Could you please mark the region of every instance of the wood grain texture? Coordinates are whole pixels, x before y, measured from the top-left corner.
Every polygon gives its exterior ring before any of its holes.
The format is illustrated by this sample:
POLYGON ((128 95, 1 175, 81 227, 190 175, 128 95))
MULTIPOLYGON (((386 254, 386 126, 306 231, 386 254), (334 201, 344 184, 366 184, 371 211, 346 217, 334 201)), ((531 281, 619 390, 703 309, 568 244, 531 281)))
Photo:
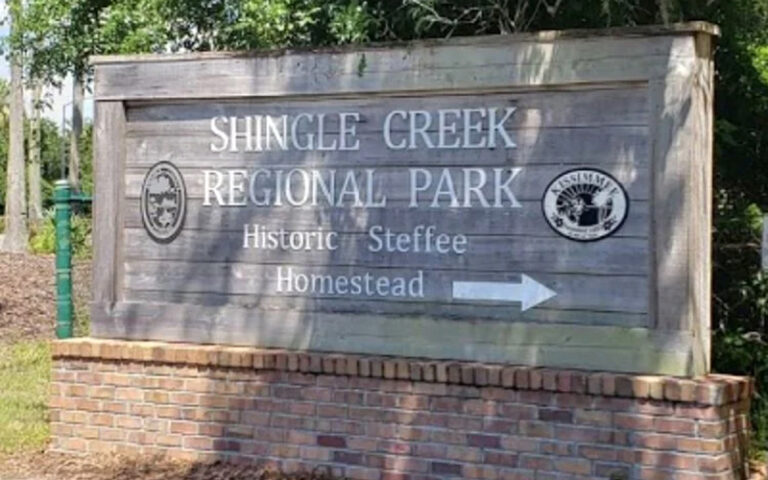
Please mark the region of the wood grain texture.
POLYGON ((342 266, 412 268, 440 268, 444 270, 525 273, 529 272, 566 273, 586 273, 598 275, 647 275, 649 262, 646 239, 623 238, 608 238, 599 242, 579 243, 555 235, 540 238, 509 236, 469 235, 467 252, 461 255, 414 252, 369 252, 370 241, 365 234, 348 234, 339 239, 339 250, 324 250, 298 251, 243 248, 243 232, 182 231, 172 243, 163 245, 151 242, 143 229, 129 229, 124 232, 126 253, 129 258, 184 261, 193 262, 198 260, 266 264, 302 264, 310 266, 342 266))
MULTIPOLYGON (((351 170, 360 187, 362 202, 370 192, 372 200, 377 201, 385 196, 388 202, 409 203, 411 199, 411 170, 397 166, 375 168, 372 177, 373 183, 367 182, 368 174, 365 169, 353 168, 338 168, 332 173, 336 179, 336 196, 341 189, 342 182, 351 170)), ((575 165, 567 166, 534 165, 524 167, 509 184, 516 201, 531 201, 540 200, 549 183, 566 170, 579 167, 575 165)), ((622 183, 632 200, 649 200, 649 167, 630 165, 605 165, 600 168, 622 183)), ((189 199, 203 199, 205 191, 203 168, 185 168, 181 162, 179 169, 184 177, 189 199)), ((439 178, 443 173, 443 167, 423 166, 433 179, 430 188, 417 192, 415 197, 420 208, 431 208, 439 178)), ((125 177, 126 187, 125 195, 129 198, 138 198, 147 169, 126 169, 125 177)), ((449 172, 456 192, 464 192, 466 178, 459 167, 449 172)), ((303 198, 305 181, 302 174, 293 174, 291 178, 291 187, 297 199, 303 198)), ((480 190, 491 204, 494 198, 493 168, 485 169, 489 180, 480 190)), ((261 177, 256 185, 257 199, 262 199, 262 188, 273 188, 275 174, 272 179, 261 177)), ((451 198, 443 194, 437 201, 438 208, 446 210, 451 207, 451 198)), ((316 169, 329 185, 332 168, 323 168, 316 169)), ((497 211, 512 209, 507 197, 501 197, 504 201, 501 207, 492 207, 497 211)), ((515 168, 514 164, 501 167, 504 181, 508 178, 510 169, 515 168)), ((259 167, 240 166, 251 174, 259 167)), ((471 196, 472 206, 481 205, 475 196, 471 196)), ((345 206, 355 205, 349 196, 345 200, 345 206)), ((465 208, 462 195, 456 208, 465 208)), ((285 176, 292 169, 283 169, 285 176)), ((212 203, 217 201, 211 194, 212 203)), ((206 170, 214 170, 215 165, 206 170)))
POLYGON ((681 45, 692 47, 685 37, 617 37, 608 41, 604 38, 564 38, 547 41, 516 40, 513 36, 496 36, 470 42, 444 43, 430 48, 409 46, 375 50, 375 54, 366 50, 317 53, 288 53, 255 57, 223 57, 197 62, 167 60, 152 62, 102 63, 96 71, 94 99, 140 100, 210 98, 213 91, 217 97, 266 97, 300 95, 348 95, 445 90, 461 91, 518 87, 525 88, 570 84, 642 81, 666 73, 672 66, 694 63, 692 50, 686 51, 681 45))
MULTIPOLYGON (((597 325, 644 328, 648 326, 648 314, 623 311, 608 311, 550 308, 549 303, 524 312, 515 304, 494 304, 443 303, 385 302, 367 301, 365 307, 366 316, 380 315, 383 322, 390 316, 427 317, 477 322, 490 321, 516 322, 550 324, 597 325)), ((283 295, 278 298, 245 294, 228 294, 163 290, 149 290, 126 288, 126 301, 165 304, 185 304, 220 307, 225 305, 258 311, 262 309, 275 311, 279 309, 297 312, 309 312, 359 315, 363 301, 345 298, 320 298, 287 296, 283 295)), ((622 278, 624 286, 643 289, 643 285, 635 278, 622 278)), ((552 283, 558 280, 555 276, 536 275, 536 279, 552 283)), ((606 284, 598 282, 589 283, 601 286, 606 284)), ((520 280, 509 275, 514 282, 520 280)))
MULTIPOLYGON (((244 224, 258 224, 265 228, 307 231, 319 229, 332 230, 342 233, 366 232, 375 225, 385 225, 396 231, 410 231, 417 225, 439 225, 441 232, 453 234, 464 233, 480 233, 491 236, 497 235, 559 238, 543 219, 540 200, 521 201, 521 208, 492 211, 481 207, 456 209, 415 209, 402 202, 391 202, 388 208, 370 209, 355 207, 341 209, 333 207, 295 207, 289 208, 247 207, 209 208, 202 206, 202 199, 190 199, 187 205, 187 213, 184 229, 188 231, 204 230, 242 233, 244 224)), ((611 238, 648 238, 650 219, 650 201, 634 200, 631 206, 631 213, 622 227, 611 238)), ((125 227, 131 229, 143 229, 138 198, 127 198, 125 209, 125 227)))
MULTIPOLYGON (((414 303, 405 311, 414 315, 430 314, 431 306, 421 307, 419 303, 442 303, 459 304, 471 302, 451 299, 451 280, 500 281, 519 281, 519 275, 512 269, 502 273, 469 271, 455 271, 432 268, 422 270, 424 281, 424 296, 419 298, 403 298, 398 302, 376 295, 335 295, 331 292, 323 294, 278 293, 277 269, 289 269, 298 274, 313 274, 325 276, 356 275, 366 272, 379 276, 412 278, 420 270, 418 266, 407 268, 392 265, 364 268, 357 266, 314 266, 297 258, 295 263, 271 265, 224 262, 210 263, 127 260, 126 265, 126 288, 141 290, 156 290, 164 292, 211 293, 227 292, 236 295, 250 295, 260 309, 299 309, 307 297, 352 299, 358 312, 374 308, 386 313, 388 303, 414 303), (375 307, 366 304, 370 301, 382 304, 375 307)), ((639 313, 647 313, 647 280, 640 276, 620 275, 606 276, 583 274, 546 274, 525 270, 539 281, 562 293, 546 302, 546 308, 639 313)), ((520 307, 500 302, 488 302, 510 311, 506 318, 513 319, 520 307)))
POLYGON ((121 296, 121 275, 123 250, 122 243, 122 232, 119 227, 123 222, 124 185, 123 168, 125 157, 124 139, 125 135, 125 110, 122 102, 95 102, 94 135, 94 180, 93 225, 94 264, 98 266, 93 269, 93 301, 105 305, 115 303, 121 296))
POLYGON ((689 37, 688 41, 696 50, 697 62, 689 68, 680 68, 651 83, 652 121, 651 125, 653 174, 652 217, 653 221, 652 256, 655 287, 652 291, 651 302, 658 330, 691 332, 697 338, 690 353, 692 369, 699 373, 709 372, 710 351, 711 251, 710 243, 712 216, 711 206, 712 180, 712 92, 713 72, 711 44, 708 37, 689 37))
MULTIPOLYGON (((265 102, 204 102, 135 106, 128 109, 129 120, 127 133, 128 165, 145 167, 161 160, 182 162, 184 166, 240 166, 247 165, 272 166, 369 166, 458 165, 601 164, 611 163, 645 165, 649 160, 648 125, 649 107, 645 85, 622 86, 520 93, 472 95, 436 95, 414 98, 391 97, 373 98, 360 97, 353 100, 265 102), (318 151, 274 150, 259 152, 231 151, 211 152, 211 143, 218 144, 218 138, 211 133, 210 119, 219 116, 230 118, 254 115, 291 116, 307 111, 329 115, 323 129, 329 136, 338 132, 338 119, 333 113, 352 111, 361 113, 356 133, 361 145, 358 151, 318 151), (502 108, 514 105, 518 111, 504 124, 517 144, 516 148, 475 149, 470 153, 463 149, 421 149, 396 151, 387 148, 381 134, 386 113, 400 109, 419 109, 433 114, 433 122, 428 130, 433 142, 436 137, 438 109, 483 108, 502 108)), ((393 123, 393 137, 398 141, 405 136, 405 122, 397 121, 393 123)), ((296 132, 300 134, 316 132, 304 121, 296 132)), ((463 128, 459 124, 459 137, 463 128)))
MULTIPOLYGON (((441 166, 467 166, 467 153, 463 150, 433 149, 425 159, 423 154, 414 155, 414 151, 389 151, 381 146, 381 134, 361 133, 357 136, 365 147, 358 151, 327 152, 323 151, 210 152, 211 137, 206 133, 191 135, 187 132, 165 131, 148 128, 140 134, 130 126, 126 140, 128 166, 146 168, 161 160, 176 162, 182 158, 185 166, 199 168, 215 165, 223 168, 248 166, 318 168, 332 164, 338 167, 412 166, 424 165, 441 166)), ((513 163, 520 166, 535 164, 566 165, 603 165, 613 163, 643 165, 650 165, 649 127, 603 125, 591 127, 535 128, 514 131, 517 149, 501 150, 478 149, 472 153, 472 166, 489 166, 513 163)))

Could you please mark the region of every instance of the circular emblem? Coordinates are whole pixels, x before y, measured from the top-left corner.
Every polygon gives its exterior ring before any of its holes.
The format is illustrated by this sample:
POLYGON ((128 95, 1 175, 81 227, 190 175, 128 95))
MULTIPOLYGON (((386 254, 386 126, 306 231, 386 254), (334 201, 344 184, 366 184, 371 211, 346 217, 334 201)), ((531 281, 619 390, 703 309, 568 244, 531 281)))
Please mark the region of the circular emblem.
POLYGON ((600 170, 588 168, 581 168, 565 172, 553 180, 546 188, 542 202, 543 213, 548 223, 558 234, 573 240, 586 242, 599 240, 611 236, 621 227, 629 212, 629 198, 622 185, 610 175, 600 170))
POLYGON ((186 213, 186 190, 182 175, 176 167, 170 162, 162 161, 151 167, 144 179, 142 186, 140 202, 141 212, 144 228, 152 239, 160 243, 169 243, 175 239, 182 229, 186 213))

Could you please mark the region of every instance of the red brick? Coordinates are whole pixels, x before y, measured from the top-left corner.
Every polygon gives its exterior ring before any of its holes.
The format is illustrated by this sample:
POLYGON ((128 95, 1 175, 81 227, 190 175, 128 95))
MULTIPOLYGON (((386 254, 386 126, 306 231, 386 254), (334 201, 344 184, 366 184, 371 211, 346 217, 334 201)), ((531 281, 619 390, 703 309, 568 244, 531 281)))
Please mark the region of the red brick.
POLYGON ((485 464, 504 466, 505 467, 516 467, 518 462, 518 454, 516 453, 500 451, 487 451, 485 454, 485 464))
POLYGON ((142 421, 140 418, 131 416, 116 416, 115 419, 115 426, 119 428, 128 429, 140 429, 142 426, 142 421))
POLYGON ((176 435, 158 434, 155 438, 157 445, 174 447, 175 446, 181 446, 183 441, 184 437, 180 435, 176 435))
POLYGON ((170 397, 167 392, 157 391, 146 391, 144 394, 145 401, 152 403, 169 403, 170 397))
POLYGON ((193 422, 170 422, 170 432, 177 434, 194 435, 198 433, 198 424, 193 422))
POLYGON ((612 425, 613 422, 612 413, 603 411, 578 408, 573 410, 574 418, 574 423, 584 425, 604 427, 608 427, 612 425))
POLYGON ((729 453, 719 455, 714 455, 704 456, 699 458, 699 468, 702 472, 713 473, 724 472, 732 470, 739 467, 733 464, 732 455, 729 453))
POLYGON ((615 472, 669 480, 699 480, 694 471, 703 470, 714 480, 723 480, 741 461, 737 451, 732 457, 724 452, 743 448, 743 431, 748 430, 747 403, 738 401, 748 392, 749 382, 675 379, 635 375, 587 374, 576 371, 483 365, 457 362, 426 362, 400 358, 374 359, 348 355, 304 354, 270 351, 260 356, 261 369, 227 368, 223 363, 239 362, 240 351, 212 347, 174 346, 162 353, 158 342, 130 344, 137 360, 103 367, 100 361, 58 362, 58 378, 88 382, 81 385, 56 384, 51 387, 51 417, 55 448, 62 448, 67 435, 80 435, 94 451, 123 449, 144 454, 163 453, 214 457, 219 450, 228 459, 248 461, 269 456, 272 464, 289 470, 330 462, 345 463, 333 469, 342 477, 379 478, 385 471, 409 480, 425 480, 443 476, 551 480, 566 478, 608 477, 615 472), (394 366, 394 379, 367 378, 377 361, 381 377, 385 364, 394 366), (663 401, 664 387, 679 388, 679 402, 663 401), (144 363, 143 350, 164 357, 161 364, 144 363), (329 369, 327 374, 309 374, 316 367, 329 369), (172 364, 185 360, 196 365, 172 364))
POLYGON ((668 452, 662 452, 640 450, 636 452, 636 462, 640 464, 653 466, 659 468, 666 468, 684 470, 693 470, 697 468, 697 461, 696 457, 692 455, 668 452))
POLYGON ((529 372, 530 374, 530 369, 523 368, 519 368, 515 370, 514 384, 517 388, 525 390, 529 388, 530 383, 530 379, 529 372))
POLYGON ((115 392, 115 398, 118 400, 131 401, 140 402, 144 400, 144 391, 140 389, 136 388, 118 388, 115 392))
POLYGON ((644 448, 660 450, 670 450, 683 452, 704 453, 718 453, 724 451, 724 446, 723 442, 716 440, 709 440, 686 437, 652 433, 638 433, 633 436, 635 444, 644 448))
POLYGON ((563 441, 571 441, 587 443, 610 443, 615 442, 615 435, 622 433, 604 429, 599 429, 587 427, 583 427, 560 425, 556 425, 554 438, 563 441))
POLYGON ((649 431, 655 429, 655 418, 650 416, 621 413, 614 413, 614 423, 616 427, 624 429, 649 431))
POLYGON ((202 423, 198 425, 199 434, 203 436, 218 437, 223 435, 225 430, 223 425, 216 424, 212 423, 202 423))
POLYGON ((467 443, 468 445, 477 447, 497 449, 501 447, 500 442, 500 437, 495 435, 473 434, 467 434, 467 443))
POLYGON ((88 395, 88 390, 89 390, 87 385, 77 384, 73 384, 71 385, 65 385, 63 388, 63 395, 70 397, 84 397, 88 395))
POLYGON ((345 475, 347 479, 354 480, 380 480, 381 472, 377 469, 358 467, 347 467, 345 471, 345 475))
POLYGON ((122 429, 118 428, 99 428, 99 440, 120 442, 125 440, 126 436, 126 432, 122 429))
POLYGON ((602 378, 600 374, 589 374, 587 380, 587 392, 592 395, 598 395, 602 393, 602 378))
POLYGON ((538 419, 542 421, 560 423, 573 423, 573 412, 569 410, 549 409, 543 408, 538 411, 538 419))
POLYGON ((518 466, 525 469, 538 470, 553 470, 554 466, 551 457, 538 455, 524 454, 519 457, 518 466))
POLYGON ((519 432, 524 436, 538 438, 554 438, 554 427, 550 423, 527 421, 521 421, 519 425, 519 432))
POLYGON ((411 475, 406 473, 393 472, 382 472, 381 475, 380 480, 412 480, 411 475))
POLYGON ((462 476, 462 466, 459 464, 443 462, 439 462, 433 461, 430 468, 431 473, 439 475, 445 475, 462 476))
POLYGON ((573 456, 572 444, 571 443, 556 441, 541 441, 539 449, 539 453, 544 454, 550 455, 565 456, 573 456))
POLYGON ((597 463, 595 467, 595 473, 598 477, 614 479, 627 479, 631 478, 631 470, 629 466, 597 463))
POLYGON ((528 438, 521 436, 516 436, 510 437, 504 436, 501 440, 501 445, 504 450, 518 452, 534 452, 538 451, 541 440, 528 438))
POLYGON ((663 417, 656 417, 654 420, 654 430, 664 433, 673 433, 683 435, 694 435, 696 432, 696 422, 693 420, 680 419, 663 417))
POLYGON ((363 454, 358 452, 340 451, 334 451, 333 454, 332 459, 334 462, 353 465, 365 465, 365 459, 363 454))
POLYGON ((588 445, 580 445, 578 449, 578 455, 591 460, 616 461, 618 457, 617 450, 613 448, 588 445))
POLYGON ((105 426, 110 427, 114 425, 114 415, 110 414, 102 413, 100 414, 90 414, 88 420, 92 425, 105 426))
POLYGON ((562 458, 558 458, 554 460, 554 466, 557 471, 579 475, 587 475, 591 473, 591 462, 584 459, 562 458))
POLYGON ((161 418, 175 419, 179 419, 183 418, 182 414, 182 410, 178 407, 168 405, 170 406, 157 406, 155 409, 157 416, 161 418))
POLYGON ((719 438, 725 436, 728 430, 728 424, 724 421, 719 421, 717 422, 698 422, 698 436, 706 438, 719 438))
POLYGON ((87 443, 84 439, 80 438, 67 438, 62 440, 61 444, 63 448, 67 450, 71 450, 81 452, 85 452, 87 448, 87 443))
POLYGON ((346 448, 346 441, 345 437, 332 435, 317 435, 317 445, 325 447, 340 448, 346 448))
POLYGON ((127 404, 123 402, 112 402, 106 401, 102 403, 102 409, 107 412, 114 413, 126 413, 128 410, 127 404))

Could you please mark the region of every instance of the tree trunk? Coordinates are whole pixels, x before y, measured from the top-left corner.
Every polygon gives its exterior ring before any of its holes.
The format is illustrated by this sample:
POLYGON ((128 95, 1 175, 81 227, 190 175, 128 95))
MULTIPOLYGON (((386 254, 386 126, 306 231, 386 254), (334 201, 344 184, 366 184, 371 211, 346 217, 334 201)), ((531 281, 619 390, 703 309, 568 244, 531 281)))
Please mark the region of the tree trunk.
POLYGON ((84 91, 83 76, 81 72, 77 71, 74 74, 73 85, 72 122, 71 126, 70 139, 69 174, 69 180, 73 190, 79 190, 80 186, 80 157, 79 142, 82 132, 82 114, 84 99, 84 91))
MULTIPOLYGON (((10 131, 9 154, 7 170, 6 206, 5 217, 5 238, 3 246, 5 250, 15 252, 22 252, 27 250, 26 199, 23 120, 24 116, 22 72, 21 55, 16 52, 11 52, 10 120, 10 131)), ((10 6, 12 17, 11 29, 17 28, 19 1, 15 0, 10 6)))
POLYGON ((41 126, 41 110, 42 88, 41 83, 36 83, 33 90, 32 116, 30 128, 29 151, 29 169, 28 173, 29 191, 29 201, 28 216, 30 221, 36 222, 42 219, 43 215, 42 200, 41 171, 41 144, 40 140, 41 126))

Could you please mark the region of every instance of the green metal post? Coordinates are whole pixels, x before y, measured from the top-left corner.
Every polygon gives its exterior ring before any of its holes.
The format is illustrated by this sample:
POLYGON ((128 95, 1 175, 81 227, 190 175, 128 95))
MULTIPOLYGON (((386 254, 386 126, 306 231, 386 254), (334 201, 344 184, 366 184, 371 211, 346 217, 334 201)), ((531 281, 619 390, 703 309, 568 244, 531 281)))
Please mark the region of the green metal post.
POLYGON ((63 179, 55 183, 54 193, 56 238, 55 248, 57 305, 57 319, 56 334, 58 339, 64 339, 73 337, 73 311, 72 292, 71 259, 72 255, 71 246, 71 188, 67 180, 63 179))

